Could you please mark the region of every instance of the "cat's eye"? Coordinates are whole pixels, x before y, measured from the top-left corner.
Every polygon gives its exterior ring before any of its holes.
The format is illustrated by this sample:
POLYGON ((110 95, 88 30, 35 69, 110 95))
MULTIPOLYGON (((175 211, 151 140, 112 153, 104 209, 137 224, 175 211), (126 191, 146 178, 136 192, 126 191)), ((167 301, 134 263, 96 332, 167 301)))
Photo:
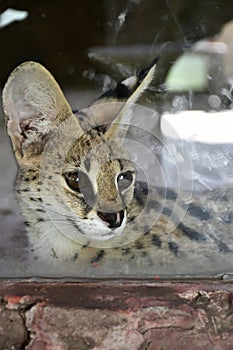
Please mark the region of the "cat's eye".
POLYGON ((81 171, 76 171, 74 172, 70 172, 65 174, 65 179, 68 186, 73 190, 80 193, 81 192, 83 193, 89 185, 90 184, 90 180, 88 178, 86 174, 81 171))
POLYGON ((127 172, 120 173, 117 178, 118 187, 120 191, 122 191, 126 189, 132 184, 133 180, 133 172, 131 171, 125 171, 127 172))

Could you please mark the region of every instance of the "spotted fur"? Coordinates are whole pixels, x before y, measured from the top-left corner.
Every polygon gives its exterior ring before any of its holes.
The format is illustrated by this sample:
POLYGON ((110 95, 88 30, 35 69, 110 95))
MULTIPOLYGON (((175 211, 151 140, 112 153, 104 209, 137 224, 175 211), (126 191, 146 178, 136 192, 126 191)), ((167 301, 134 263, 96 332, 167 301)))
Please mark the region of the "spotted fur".
MULTIPOLYGON (((123 115, 149 85, 154 74, 155 64, 137 75, 118 84, 117 89, 106 93, 89 107, 74 114, 55 80, 45 68, 34 62, 26 62, 15 69, 8 79, 3 92, 3 102, 8 132, 19 167, 16 183, 16 192, 28 234, 30 245, 29 251, 33 251, 33 256, 41 266, 53 267, 56 274, 115 276, 162 275, 201 275, 203 271, 214 274, 222 264, 230 268, 232 263, 232 191, 221 191, 222 201, 216 191, 204 194, 202 198, 194 198, 183 221, 177 224, 172 232, 167 231, 167 226, 177 195, 172 191, 167 191, 165 199, 161 194, 165 192, 158 188, 148 189, 146 185, 135 180, 135 168, 116 137, 126 135, 115 122, 120 122, 123 115), (75 173, 80 174, 77 182, 72 180, 75 173), (80 190, 73 190, 80 183, 80 190)), ((42 270, 44 275, 50 270, 42 270)))

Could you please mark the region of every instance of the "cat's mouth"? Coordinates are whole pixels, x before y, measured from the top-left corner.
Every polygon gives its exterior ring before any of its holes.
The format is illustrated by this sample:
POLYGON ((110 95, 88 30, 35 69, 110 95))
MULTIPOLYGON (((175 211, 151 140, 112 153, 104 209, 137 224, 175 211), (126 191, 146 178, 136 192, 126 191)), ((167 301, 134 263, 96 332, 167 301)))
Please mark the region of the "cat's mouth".
POLYGON ((122 233, 125 227, 127 219, 126 216, 126 210, 122 210, 118 212, 109 213, 101 212, 97 212, 97 227, 98 227, 94 235, 92 233, 92 239, 101 240, 108 240, 112 238, 119 237, 122 233))
POLYGON ((121 211, 109 213, 105 212, 98 211, 97 214, 100 218, 102 220, 107 224, 109 228, 113 229, 113 230, 120 227, 121 226, 125 216, 125 212, 126 211, 122 210, 121 211))

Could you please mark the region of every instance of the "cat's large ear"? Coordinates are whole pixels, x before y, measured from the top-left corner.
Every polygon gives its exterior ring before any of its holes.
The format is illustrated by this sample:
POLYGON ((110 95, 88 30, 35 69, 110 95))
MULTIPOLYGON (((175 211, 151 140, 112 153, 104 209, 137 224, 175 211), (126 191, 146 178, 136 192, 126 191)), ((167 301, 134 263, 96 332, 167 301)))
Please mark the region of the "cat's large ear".
POLYGON ((41 65, 35 62, 25 62, 16 68, 9 77, 3 91, 3 106, 6 117, 7 131, 12 141, 15 154, 18 159, 34 154, 39 154, 43 149, 43 143, 50 131, 62 121, 72 115, 72 111, 61 90, 57 83, 49 72, 41 65))
POLYGON ((132 121, 133 113, 131 113, 131 109, 132 109, 139 98, 147 88, 148 88, 152 81, 155 73, 157 59, 152 62, 152 64, 148 67, 140 71, 138 76, 138 80, 135 84, 129 97, 117 115, 114 119, 109 129, 106 131, 105 136, 106 139, 111 139, 115 137, 119 137, 123 140, 125 137, 129 127, 132 121), (125 126, 122 129, 122 124, 125 126), (124 119, 126 124, 124 125, 124 119))
MULTIPOLYGON (((116 88, 108 91, 95 100, 91 106, 83 110, 82 110, 88 117, 90 124, 94 127, 98 126, 101 129, 105 136, 105 138, 110 138, 118 132, 119 126, 122 122, 122 120, 128 109, 132 107, 143 93, 147 89, 151 82, 154 76, 155 72, 156 65, 158 58, 156 58, 151 64, 150 66, 140 71, 135 75, 130 77, 123 81, 117 84, 116 88)), ((121 132, 121 136, 123 136, 122 131, 121 132)), ((125 127, 125 132, 127 131, 125 127)))

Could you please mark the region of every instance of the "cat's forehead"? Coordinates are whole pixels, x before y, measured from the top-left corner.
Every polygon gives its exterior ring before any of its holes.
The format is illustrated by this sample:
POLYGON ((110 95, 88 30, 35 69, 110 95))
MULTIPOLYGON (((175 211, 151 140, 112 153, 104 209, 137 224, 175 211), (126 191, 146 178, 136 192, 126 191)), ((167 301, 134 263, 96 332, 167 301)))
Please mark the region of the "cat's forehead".
POLYGON ((79 167, 84 168, 88 172, 93 168, 97 169, 102 167, 103 164, 108 163, 111 169, 116 162, 110 162, 114 159, 118 158, 116 152, 116 147, 110 142, 104 139, 103 135, 99 131, 95 129, 91 129, 73 142, 68 151, 66 156, 65 163, 79 167))

